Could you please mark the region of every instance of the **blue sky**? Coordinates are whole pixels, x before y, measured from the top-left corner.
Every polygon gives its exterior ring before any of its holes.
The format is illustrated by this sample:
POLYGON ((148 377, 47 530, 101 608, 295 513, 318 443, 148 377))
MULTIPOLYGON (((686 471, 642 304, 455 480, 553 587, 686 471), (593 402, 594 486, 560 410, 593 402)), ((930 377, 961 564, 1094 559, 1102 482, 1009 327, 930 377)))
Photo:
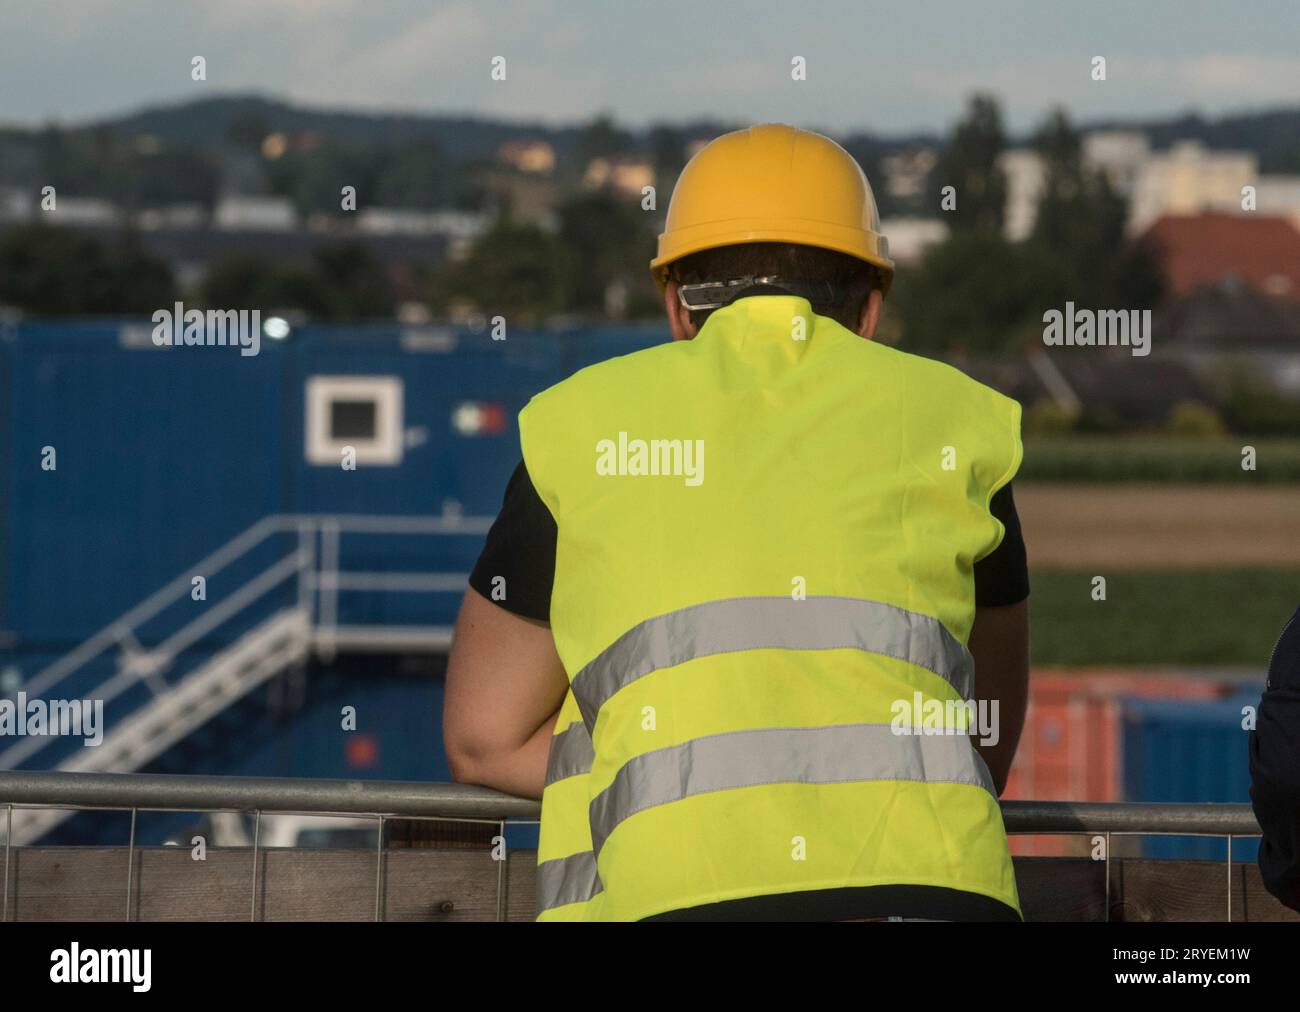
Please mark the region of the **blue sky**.
POLYGON ((1152 117, 1194 110, 1209 113, 1300 105, 1300 1, 1250 0, 1235 4, 1162 0, 1048 2, 917 0, 887 4, 846 0, 751 0, 747 2, 592 0, 485 0, 444 3, 414 0, 0 0, 0 123, 77 122, 154 103, 253 90, 307 104, 342 108, 467 113, 570 124, 604 110, 633 125, 706 116, 739 121, 781 120, 838 131, 864 129, 886 133, 947 128, 972 89, 998 94, 1012 129, 1027 129, 1054 103, 1064 104, 1077 119, 1152 117), (1108 81, 1092 82, 1089 61, 1098 54, 1107 57, 1108 81), (207 82, 190 81, 190 59, 197 54, 207 59, 207 82), (807 81, 792 82, 789 63, 795 55, 807 59, 807 81), (490 60, 506 56, 507 81, 490 80, 490 60))

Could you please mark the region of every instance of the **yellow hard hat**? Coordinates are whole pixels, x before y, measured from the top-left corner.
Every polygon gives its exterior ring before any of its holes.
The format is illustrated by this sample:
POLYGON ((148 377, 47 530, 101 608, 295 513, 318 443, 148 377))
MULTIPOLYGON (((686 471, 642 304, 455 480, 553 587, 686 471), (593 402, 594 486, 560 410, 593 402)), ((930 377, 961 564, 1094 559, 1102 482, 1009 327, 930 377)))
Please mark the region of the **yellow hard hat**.
POLYGON ((883 288, 887 292, 894 270, 870 185, 856 160, 835 142, 817 133, 779 124, 766 124, 724 134, 701 149, 684 168, 671 197, 665 231, 659 236, 657 256, 650 263, 651 272, 661 290, 666 285, 669 264, 698 251, 750 242, 784 242, 813 246, 844 253, 878 267, 883 273, 883 288))

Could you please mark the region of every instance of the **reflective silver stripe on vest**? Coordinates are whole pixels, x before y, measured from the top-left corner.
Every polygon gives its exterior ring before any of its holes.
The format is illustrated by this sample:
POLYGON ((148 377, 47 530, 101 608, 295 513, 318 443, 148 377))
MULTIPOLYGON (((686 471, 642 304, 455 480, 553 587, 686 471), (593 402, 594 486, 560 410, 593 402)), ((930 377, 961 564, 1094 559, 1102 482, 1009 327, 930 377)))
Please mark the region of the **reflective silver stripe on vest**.
POLYGON ((996 794, 990 773, 966 734, 896 735, 890 724, 853 724, 810 728, 772 728, 715 734, 635 756, 618 771, 610 785, 591 802, 590 813, 594 849, 597 854, 619 823, 639 812, 699 794, 763 785, 787 783, 820 784, 877 781, 909 781, 968 784, 996 794))
POLYGON ((594 757, 592 741, 585 724, 581 721, 574 721, 568 728, 552 737, 549 751, 545 782, 547 786, 572 776, 590 773, 594 757))
POLYGON ((539 863, 537 877, 538 912, 573 903, 588 901, 602 891, 594 853, 590 851, 584 851, 564 858, 554 859, 539 863))
MULTIPOLYGON (((536 889, 539 913, 552 908, 589 900, 601 890, 594 853, 587 851, 539 863, 536 889)), ((552 736, 545 782, 546 787, 573 776, 590 774, 594 757, 591 738, 585 724, 581 720, 572 722, 566 729, 552 736)))
POLYGON ((963 700, 971 698, 974 665, 968 650, 935 618, 878 601, 843 597, 819 596, 800 600, 784 597, 746 597, 707 602, 651 618, 622 635, 573 677, 572 688, 589 730, 594 728, 599 709, 615 693, 643 676, 701 657, 733 652, 771 648, 791 650, 855 649, 899 659, 929 670, 950 683, 963 700))

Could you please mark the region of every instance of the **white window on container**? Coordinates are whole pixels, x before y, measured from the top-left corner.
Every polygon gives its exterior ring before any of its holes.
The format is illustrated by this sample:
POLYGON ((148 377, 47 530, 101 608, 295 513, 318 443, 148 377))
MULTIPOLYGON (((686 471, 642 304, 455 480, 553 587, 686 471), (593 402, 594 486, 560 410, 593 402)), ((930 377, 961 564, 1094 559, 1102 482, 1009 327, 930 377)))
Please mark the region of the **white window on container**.
POLYGON ((306 459, 312 465, 339 466, 347 447, 353 448, 357 465, 392 466, 400 464, 403 453, 403 383, 399 376, 315 376, 308 379, 306 389, 306 459))

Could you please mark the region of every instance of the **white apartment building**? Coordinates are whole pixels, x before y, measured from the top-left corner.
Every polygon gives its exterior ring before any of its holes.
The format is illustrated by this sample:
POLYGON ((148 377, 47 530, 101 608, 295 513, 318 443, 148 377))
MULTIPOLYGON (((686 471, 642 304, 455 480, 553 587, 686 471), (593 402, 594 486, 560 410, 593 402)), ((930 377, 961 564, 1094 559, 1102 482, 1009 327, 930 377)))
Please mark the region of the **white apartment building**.
POLYGON ((1168 151, 1154 154, 1147 159, 1137 177, 1131 200, 1128 227, 1130 233, 1140 233, 1156 220, 1164 215, 1188 215, 1211 211, 1241 213, 1243 187, 1259 183, 1258 162, 1254 154, 1246 151, 1208 150, 1198 141, 1184 141, 1173 145, 1168 151))
POLYGON ((1263 215, 1286 217, 1300 231, 1300 175, 1262 175, 1256 185, 1256 212, 1263 215))
MULTIPOLYGON (((1093 131, 1083 137, 1082 152, 1085 169, 1104 174, 1114 189, 1130 201, 1127 231, 1138 235, 1163 215, 1183 216, 1211 212, 1246 214, 1242 206, 1244 186, 1256 187, 1255 213, 1289 218, 1300 229, 1300 175, 1258 175, 1258 159, 1252 152, 1208 149, 1198 141, 1180 141, 1166 151, 1152 152, 1146 137, 1137 131, 1093 131)), ((1032 148, 1006 150, 999 161, 1007 182, 1007 200, 1004 217, 1004 233, 1009 240, 1021 241, 1032 233, 1046 174, 1041 157, 1032 148)))
POLYGON ((881 230, 888 242, 889 254, 896 263, 904 266, 919 262, 930 247, 941 244, 949 235, 949 227, 944 220, 929 218, 888 218, 881 221, 881 230))
POLYGON ((1045 182, 1045 167, 1041 156, 1032 149, 1022 148, 1005 151, 999 158, 999 165, 1006 179, 1006 199, 1003 228, 1005 237, 1010 241, 1024 241, 1032 232, 1045 182))
POLYGON ((1138 131, 1126 130, 1099 130, 1085 134, 1082 141, 1082 158, 1085 169, 1103 174, 1115 191, 1128 198, 1133 192, 1139 176, 1150 155, 1150 145, 1145 135, 1138 131))
POLYGON ((233 231, 253 230, 286 231, 296 227, 298 217, 290 199, 280 197, 247 195, 228 195, 219 199, 213 214, 213 222, 217 229, 233 231))

